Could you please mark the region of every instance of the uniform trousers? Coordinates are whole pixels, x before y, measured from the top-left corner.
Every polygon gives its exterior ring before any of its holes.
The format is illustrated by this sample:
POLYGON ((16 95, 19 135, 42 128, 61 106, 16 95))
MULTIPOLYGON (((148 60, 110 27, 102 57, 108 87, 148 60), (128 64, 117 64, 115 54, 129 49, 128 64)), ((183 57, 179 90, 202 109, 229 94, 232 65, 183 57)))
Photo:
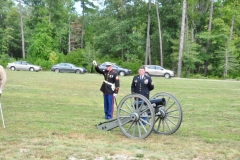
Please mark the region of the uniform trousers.
POLYGON ((107 94, 103 94, 104 101, 104 105, 105 119, 111 119, 113 118, 114 104, 114 96, 112 94, 108 95, 107 94))

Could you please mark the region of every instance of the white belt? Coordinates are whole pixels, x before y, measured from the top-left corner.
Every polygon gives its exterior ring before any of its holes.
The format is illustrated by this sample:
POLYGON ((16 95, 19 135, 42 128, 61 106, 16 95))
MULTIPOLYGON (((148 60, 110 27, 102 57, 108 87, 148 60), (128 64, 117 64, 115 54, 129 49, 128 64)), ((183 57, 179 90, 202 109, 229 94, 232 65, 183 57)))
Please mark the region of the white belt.
POLYGON ((105 80, 104 81, 105 83, 111 85, 112 90, 114 91, 115 89, 115 85, 114 84, 109 82, 105 80))

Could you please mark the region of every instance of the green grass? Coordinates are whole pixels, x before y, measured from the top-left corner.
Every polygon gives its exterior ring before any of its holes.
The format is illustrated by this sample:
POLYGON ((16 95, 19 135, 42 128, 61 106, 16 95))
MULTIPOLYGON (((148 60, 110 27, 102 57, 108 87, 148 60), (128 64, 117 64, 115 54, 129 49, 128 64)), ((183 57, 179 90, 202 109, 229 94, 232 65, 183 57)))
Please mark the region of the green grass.
MULTIPOLYGON (((7 70, 7 83, 0 99, 3 110, 6 129, 3 128, 0 119, 0 159, 57 159, 71 159, 72 156, 76 159, 85 159, 89 160, 101 157, 109 160, 108 155, 128 155, 140 159, 151 159, 155 160, 176 159, 195 159, 199 160, 212 159, 231 159, 240 160, 240 82, 238 81, 181 79, 177 78, 168 79, 157 77, 152 78, 156 88, 151 92, 151 96, 159 92, 167 92, 172 94, 180 101, 183 111, 183 119, 182 124, 178 131, 169 136, 159 135, 153 133, 145 139, 141 140, 133 140, 125 137, 118 127, 110 131, 102 131, 97 129, 96 125, 104 121, 103 116, 103 101, 102 94, 99 90, 104 76, 96 74, 86 74, 82 75, 63 73, 45 72, 11 71, 7 70)), ((117 100, 118 104, 123 97, 129 94, 132 76, 120 77, 121 86, 117 100)))

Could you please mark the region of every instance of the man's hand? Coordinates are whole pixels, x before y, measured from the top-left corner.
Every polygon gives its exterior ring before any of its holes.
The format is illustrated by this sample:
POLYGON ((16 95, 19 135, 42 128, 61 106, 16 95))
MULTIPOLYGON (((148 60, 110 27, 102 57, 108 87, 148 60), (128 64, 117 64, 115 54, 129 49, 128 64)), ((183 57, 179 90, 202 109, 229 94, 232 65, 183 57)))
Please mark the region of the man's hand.
POLYGON ((116 97, 117 95, 118 94, 114 93, 113 96, 116 97))
POLYGON ((94 59, 93 63, 94 67, 97 67, 97 63, 94 59))

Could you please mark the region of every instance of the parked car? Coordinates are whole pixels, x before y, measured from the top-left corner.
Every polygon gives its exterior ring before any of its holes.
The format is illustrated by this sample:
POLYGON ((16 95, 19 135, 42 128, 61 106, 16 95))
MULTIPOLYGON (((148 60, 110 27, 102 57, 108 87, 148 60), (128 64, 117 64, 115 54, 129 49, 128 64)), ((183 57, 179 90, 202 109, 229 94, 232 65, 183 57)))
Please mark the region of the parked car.
POLYGON ((78 74, 82 74, 87 72, 86 68, 82 67, 78 67, 73 64, 69 63, 61 63, 54 65, 51 67, 51 71, 53 71, 57 73, 61 72, 74 73, 78 74))
POLYGON ((166 78, 170 78, 175 76, 174 72, 170 70, 164 69, 163 67, 156 65, 144 65, 145 69, 145 74, 151 76, 162 76, 166 78))
MULTIPOLYGON (((118 75, 123 76, 132 74, 132 71, 131 70, 126 68, 122 68, 122 67, 113 63, 112 64, 112 68, 116 73, 117 71, 118 75)), ((106 62, 103 63, 98 66, 100 68, 98 69, 105 70, 106 68, 106 62)))
POLYGON ((23 70, 34 71, 38 71, 42 70, 42 67, 40 66, 35 65, 31 64, 26 61, 16 61, 12 63, 8 63, 7 67, 5 68, 10 69, 13 71, 18 70, 23 70))

